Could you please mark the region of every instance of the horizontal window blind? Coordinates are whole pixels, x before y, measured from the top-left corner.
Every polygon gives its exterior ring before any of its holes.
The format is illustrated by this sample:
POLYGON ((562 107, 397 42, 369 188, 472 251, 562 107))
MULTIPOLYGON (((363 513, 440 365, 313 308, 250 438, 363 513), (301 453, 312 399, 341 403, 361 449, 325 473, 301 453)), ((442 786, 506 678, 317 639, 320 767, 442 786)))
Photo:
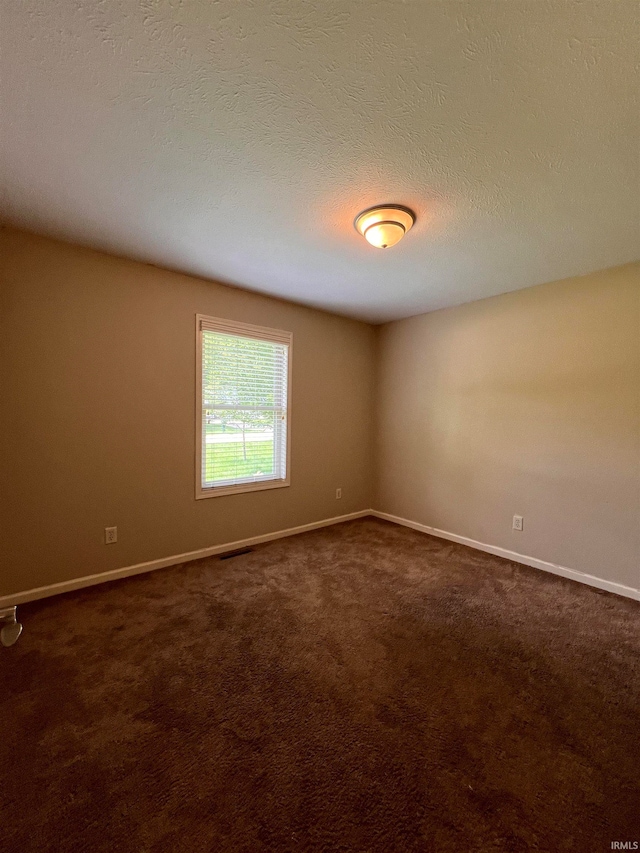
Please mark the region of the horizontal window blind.
POLYGON ((200 473, 202 490, 210 490, 287 480, 288 372, 291 334, 209 318, 200 318, 201 391, 201 448, 200 473))

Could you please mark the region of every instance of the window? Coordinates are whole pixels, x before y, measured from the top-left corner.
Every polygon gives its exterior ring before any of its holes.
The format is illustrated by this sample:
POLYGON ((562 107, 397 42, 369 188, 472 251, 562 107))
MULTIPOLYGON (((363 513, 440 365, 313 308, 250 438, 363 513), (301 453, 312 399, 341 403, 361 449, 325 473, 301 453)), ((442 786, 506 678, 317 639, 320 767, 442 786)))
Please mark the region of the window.
POLYGON ((289 396, 292 334, 285 332, 197 315, 196 499, 259 489, 269 489, 289 485, 289 396))

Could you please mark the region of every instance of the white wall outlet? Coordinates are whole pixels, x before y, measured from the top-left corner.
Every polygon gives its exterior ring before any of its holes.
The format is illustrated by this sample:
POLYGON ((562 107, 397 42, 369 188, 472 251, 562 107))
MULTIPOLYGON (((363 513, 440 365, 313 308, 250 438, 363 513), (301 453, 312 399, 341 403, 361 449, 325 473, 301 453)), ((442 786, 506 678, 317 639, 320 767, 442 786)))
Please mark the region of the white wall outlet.
POLYGON ((105 544, 112 544, 117 542, 117 527, 105 527, 105 544))
POLYGON ((337 488, 336 491, 336 499, 341 499, 342 497, 342 490, 341 488, 337 488))
POLYGON ((523 523, 524 521, 523 516, 517 515, 513 515, 513 522, 512 526, 513 530, 523 531, 523 523))

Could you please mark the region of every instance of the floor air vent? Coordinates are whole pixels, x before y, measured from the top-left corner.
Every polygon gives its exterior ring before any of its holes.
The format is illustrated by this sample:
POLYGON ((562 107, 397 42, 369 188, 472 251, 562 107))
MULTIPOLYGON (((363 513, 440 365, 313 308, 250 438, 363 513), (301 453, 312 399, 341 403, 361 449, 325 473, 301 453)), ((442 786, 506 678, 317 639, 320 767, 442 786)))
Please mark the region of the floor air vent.
POLYGON ((254 548, 247 547, 235 550, 219 555, 219 560, 224 560, 228 559, 249 553, 253 552, 254 548))

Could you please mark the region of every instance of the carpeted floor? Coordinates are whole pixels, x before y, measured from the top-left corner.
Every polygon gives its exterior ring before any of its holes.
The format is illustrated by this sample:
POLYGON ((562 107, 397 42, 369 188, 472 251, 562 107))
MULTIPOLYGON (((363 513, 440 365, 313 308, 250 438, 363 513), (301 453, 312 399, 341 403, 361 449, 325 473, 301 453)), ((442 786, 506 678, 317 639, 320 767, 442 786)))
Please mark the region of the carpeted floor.
POLYGON ((328 851, 368 853, 507 851, 609 851, 612 841, 640 841, 640 608, 639 604, 375 519, 364 519, 260 546, 253 553, 224 561, 212 558, 21 607, 26 632, 13 649, 0 649, 2 696, 0 848, 6 853, 161 853, 249 853, 253 851, 328 851))

